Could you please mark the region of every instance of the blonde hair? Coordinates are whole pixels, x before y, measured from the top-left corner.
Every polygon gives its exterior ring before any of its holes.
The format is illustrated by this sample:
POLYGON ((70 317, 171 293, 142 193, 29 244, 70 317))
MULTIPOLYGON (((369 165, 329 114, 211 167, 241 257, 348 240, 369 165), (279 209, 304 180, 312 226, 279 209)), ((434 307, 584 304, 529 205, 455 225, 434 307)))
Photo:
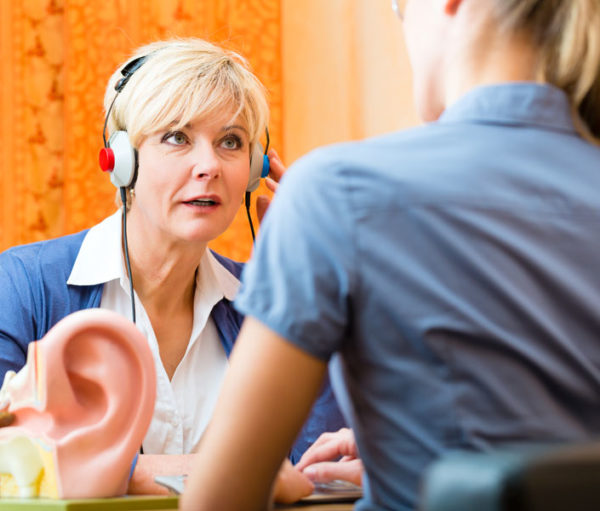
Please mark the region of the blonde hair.
POLYGON ((578 129, 582 135, 596 143, 600 143, 600 0, 494 0, 495 12, 501 27, 513 33, 525 34, 540 53, 538 74, 542 80, 563 90, 569 97, 578 129))
POLYGON ((189 38, 155 42, 139 48, 131 58, 117 69, 109 80, 105 93, 104 104, 106 113, 114 100, 107 123, 107 136, 118 130, 127 130, 131 144, 137 148, 145 136, 166 128, 179 129, 193 120, 201 120, 229 110, 233 112, 232 119, 239 119, 248 130, 251 149, 267 127, 269 113, 265 88, 250 70, 247 61, 237 53, 222 48, 201 39, 189 38), (141 66, 131 77, 120 93, 115 92, 115 84, 122 78, 121 71, 130 61, 142 56, 147 57, 141 66))

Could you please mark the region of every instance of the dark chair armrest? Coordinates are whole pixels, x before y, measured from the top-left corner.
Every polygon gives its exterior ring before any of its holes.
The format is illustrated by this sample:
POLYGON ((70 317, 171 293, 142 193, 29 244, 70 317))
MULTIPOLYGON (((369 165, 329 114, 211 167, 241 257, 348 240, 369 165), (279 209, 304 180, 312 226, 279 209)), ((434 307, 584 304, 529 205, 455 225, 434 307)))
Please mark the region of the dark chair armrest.
POLYGON ((453 452, 434 462, 424 476, 420 509, 426 511, 600 511, 600 443, 571 444, 523 446, 485 453, 463 452, 453 452))

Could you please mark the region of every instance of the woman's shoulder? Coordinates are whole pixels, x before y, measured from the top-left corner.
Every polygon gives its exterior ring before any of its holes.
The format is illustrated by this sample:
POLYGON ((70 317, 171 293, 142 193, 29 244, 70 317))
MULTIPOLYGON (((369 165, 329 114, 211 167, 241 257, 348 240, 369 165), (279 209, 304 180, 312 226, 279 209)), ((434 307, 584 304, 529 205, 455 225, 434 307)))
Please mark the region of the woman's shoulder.
POLYGON ((358 177, 370 178, 372 174, 397 174, 403 167, 412 168, 417 160, 426 158, 431 154, 432 140, 439 136, 437 127, 428 125, 415 127, 355 141, 344 142, 322 146, 312 150, 295 161, 283 178, 282 182, 291 181, 295 189, 315 188, 322 193, 323 187, 336 186, 353 178, 358 177))
POLYGON ((51 266, 57 269, 63 266, 70 267, 74 263, 84 238, 88 231, 88 229, 77 233, 47 240, 16 246, 10 248, 0 254, 0 259, 3 265, 11 263, 17 263, 25 268, 31 268, 35 266, 51 266))

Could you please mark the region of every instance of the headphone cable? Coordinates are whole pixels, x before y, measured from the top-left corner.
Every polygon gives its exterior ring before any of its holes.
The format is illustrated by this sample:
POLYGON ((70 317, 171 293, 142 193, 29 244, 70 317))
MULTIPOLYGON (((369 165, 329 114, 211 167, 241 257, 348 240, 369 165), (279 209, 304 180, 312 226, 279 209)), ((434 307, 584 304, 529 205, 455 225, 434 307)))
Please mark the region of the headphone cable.
POLYGON ((250 227, 253 243, 255 242, 255 233, 252 220, 250 211, 251 199, 251 192, 246 192, 245 195, 245 205, 248 219, 250 227))
POLYGON ((123 205, 122 226, 122 235, 124 250, 126 264, 130 287, 130 291, 132 315, 132 319, 133 323, 136 323, 136 313, 134 293, 132 274, 129 255, 127 237, 127 224, 126 220, 127 210, 127 206, 126 187, 120 187, 121 200, 123 205))
MULTIPOLYGON (((245 199, 244 201, 248 219, 249 224, 251 232, 253 243, 255 242, 255 231, 254 229, 250 211, 251 201, 251 192, 247 191, 245 194, 245 199)), ((269 131, 267 127, 265 127, 266 143, 264 150, 264 155, 266 158, 270 143, 270 136, 269 131)))
MULTIPOLYGON (((130 291, 132 315, 132 320, 135 325, 136 322, 136 312, 134 292, 132 276, 127 239, 127 224, 126 220, 127 208, 126 187, 120 187, 120 193, 123 206, 122 225, 122 237, 123 241, 125 258, 130 287, 130 291)), ((144 454, 143 443, 139 449, 139 454, 144 454)))
POLYGON ((113 107, 116 100, 119 94, 119 92, 116 93, 107 111, 104 122, 102 135, 103 139, 104 147, 108 147, 107 139, 106 138, 106 132, 108 120, 113 107))

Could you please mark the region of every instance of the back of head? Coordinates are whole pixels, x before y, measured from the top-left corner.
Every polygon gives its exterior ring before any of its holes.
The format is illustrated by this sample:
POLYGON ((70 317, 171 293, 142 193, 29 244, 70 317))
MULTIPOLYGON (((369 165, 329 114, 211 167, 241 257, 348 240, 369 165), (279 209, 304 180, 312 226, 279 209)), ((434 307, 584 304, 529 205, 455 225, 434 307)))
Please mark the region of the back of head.
POLYGON ((569 97, 580 134, 600 144, 600 0, 492 0, 500 29, 525 36, 539 52, 539 67, 537 71, 540 80, 551 84, 563 90, 569 97))
POLYGON ((107 130, 109 134, 117 130, 127 130, 132 146, 138 147, 142 139, 149 134, 166 128, 177 129, 194 120, 206 119, 224 112, 232 112, 232 118, 242 122, 248 130, 252 146, 264 131, 268 121, 268 107, 264 87, 250 70, 244 58, 237 54, 200 39, 190 38, 154 42, 138 49, 133 56, 116 70, 109 80, 104 99, 105 112, 109 110, 110 103, 115 100, 107 124, 107 130), (133 75, 116 98, 115 85, 121 77, 121 70, 129 62, 141 56, 147 57, 140 68, 133 75))

